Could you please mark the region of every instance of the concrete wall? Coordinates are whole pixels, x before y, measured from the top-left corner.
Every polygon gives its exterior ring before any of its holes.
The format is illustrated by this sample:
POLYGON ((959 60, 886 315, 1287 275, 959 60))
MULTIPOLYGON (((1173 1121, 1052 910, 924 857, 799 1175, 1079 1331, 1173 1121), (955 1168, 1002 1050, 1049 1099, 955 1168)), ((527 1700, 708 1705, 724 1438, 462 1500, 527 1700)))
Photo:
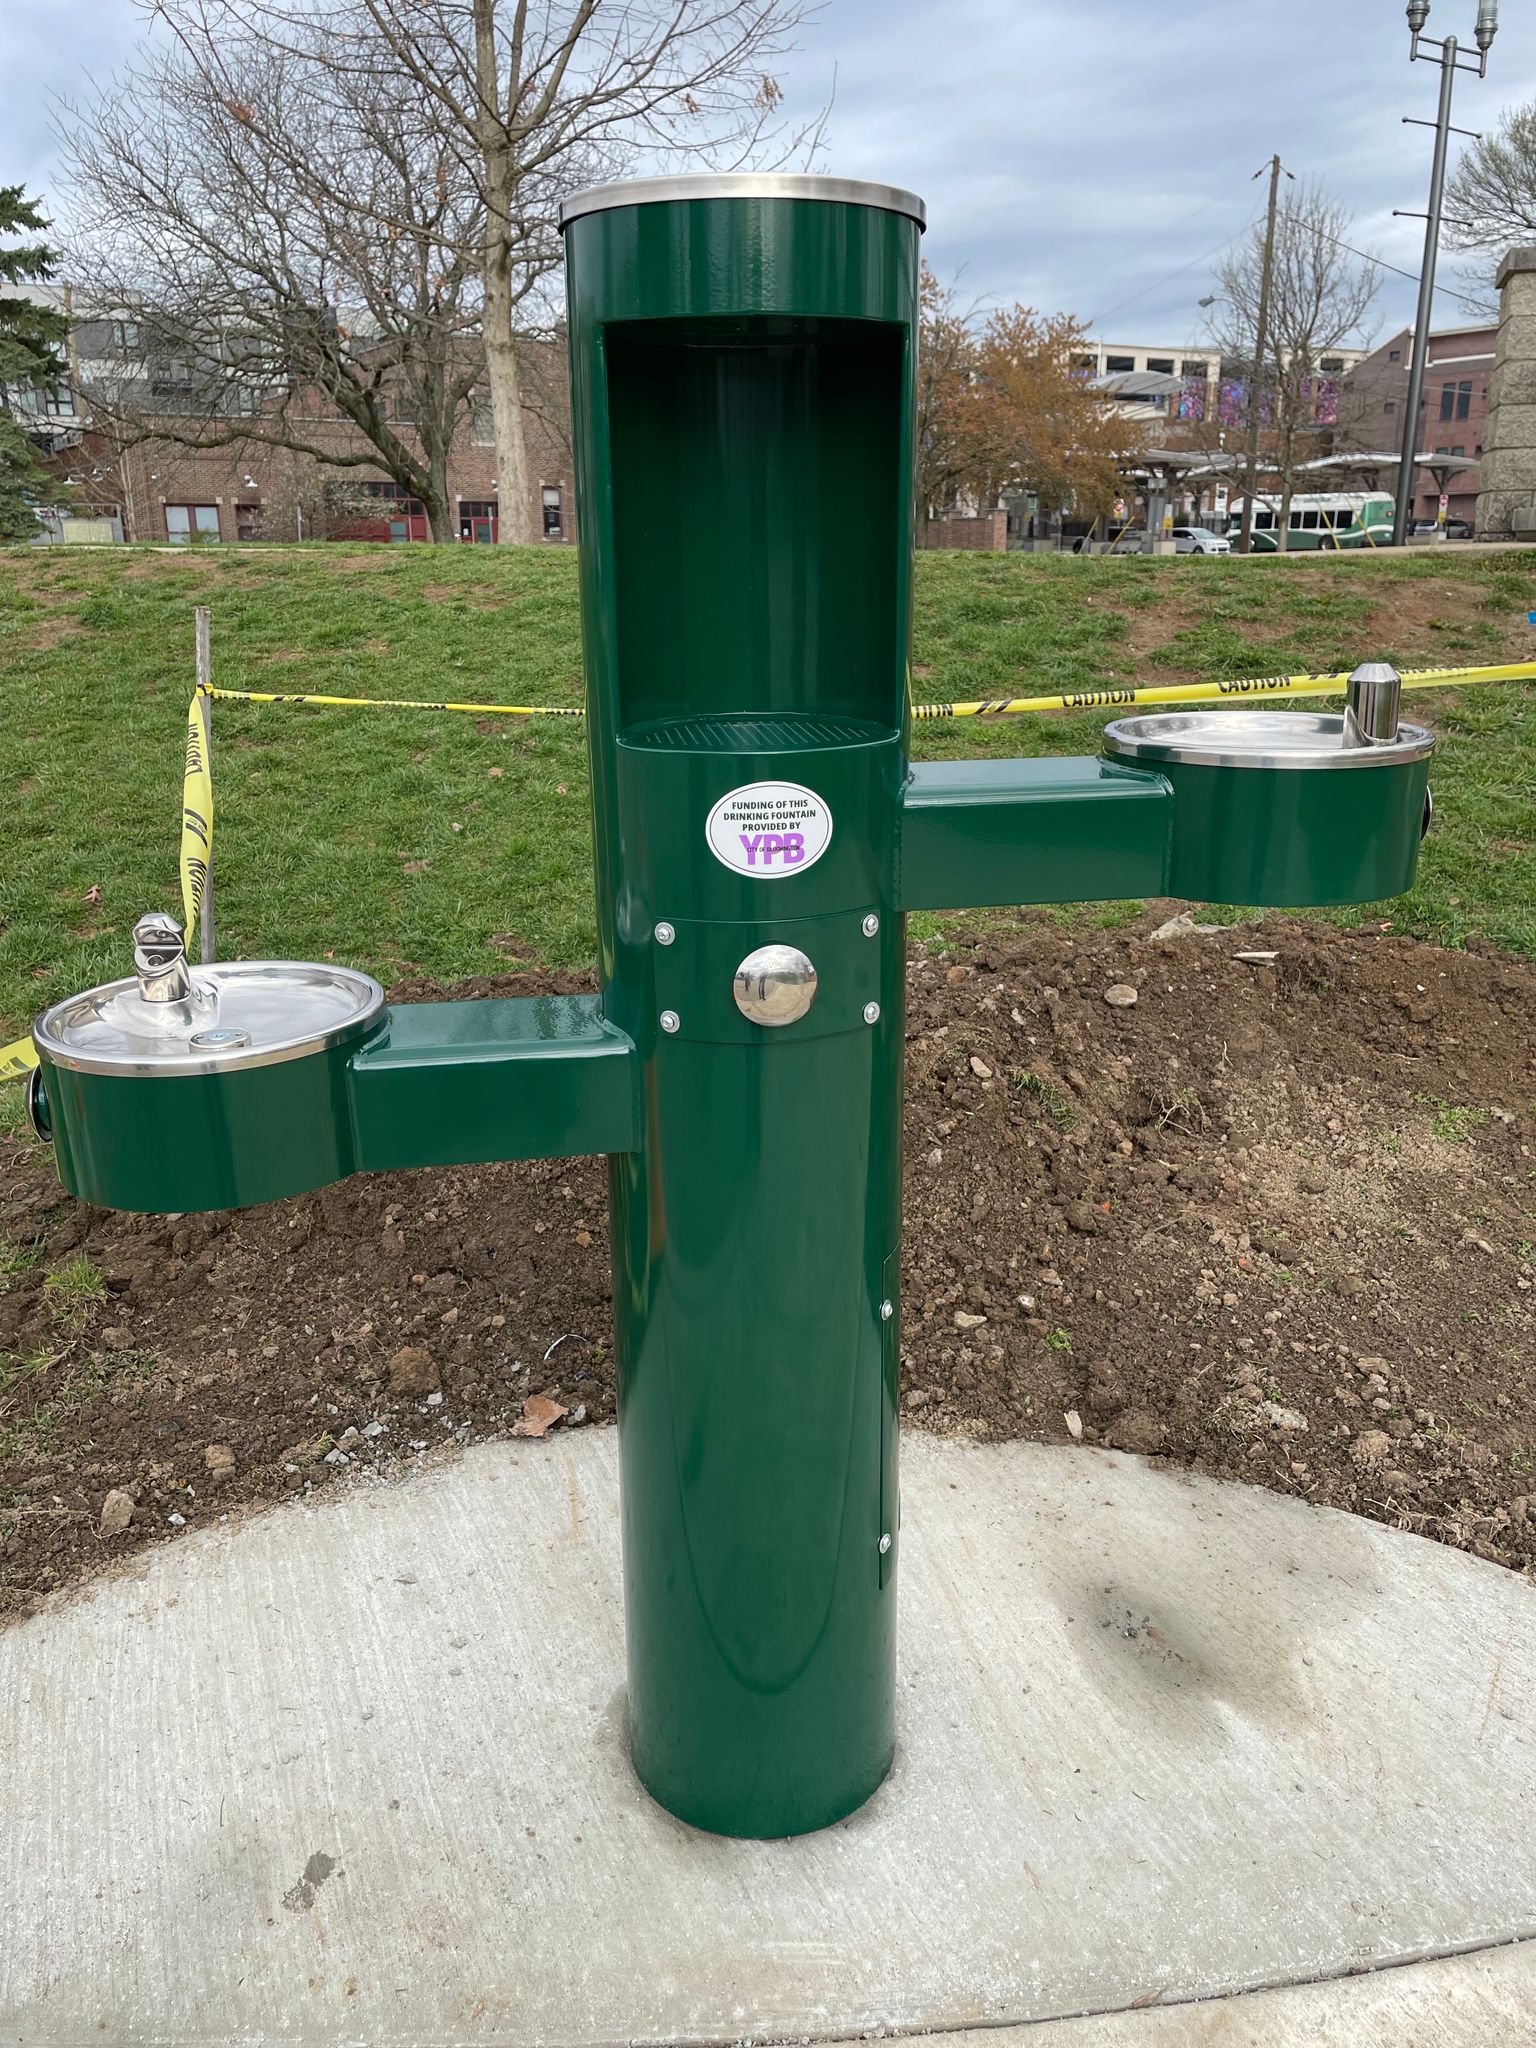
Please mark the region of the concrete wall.
POLYGON ((1508 251, 1497 272, 1501 299, 1496 365, 1491 381, 1477 509, 1477 529, 1480 539, 1510 538, 1516 513, 1536 515, 1536 247, 1519 247, 1508 251))

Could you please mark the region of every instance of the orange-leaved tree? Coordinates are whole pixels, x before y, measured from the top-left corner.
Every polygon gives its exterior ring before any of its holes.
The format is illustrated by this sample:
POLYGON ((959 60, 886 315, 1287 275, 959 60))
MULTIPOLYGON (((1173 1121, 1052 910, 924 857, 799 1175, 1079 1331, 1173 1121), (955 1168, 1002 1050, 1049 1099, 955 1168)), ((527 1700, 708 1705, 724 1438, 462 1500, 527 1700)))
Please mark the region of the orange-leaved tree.
POLYGON ((1045 315, 1019 304, 983 316, 975 304, 963 305, 954 286, 944 286, 925 266, 922 275, 917 400, 917 500, 919 523, 962 500, 989 506, 1008 488, 1033 491, 1045 511, 1071 510, 1085 519, 1108 511, 1122 488, 1123 466, 1142 446, 1142 430, 1089 388, 1089 377, 1080 366, 1087 338, 1084 324, 1068 313, 1045 315))
POLYGON ((954 285, 943 286, 924 263, 920 286, 920 325, 917 373, 916 484, 917 515, 920 527, 925 527, 929 517, 965 497, 973 497, 988 486, 990 431, 985 420, 991 398, 977 375, 976 308, 961 305, 954 285))
POLYGON ((1024 487, 1036 493, 1043 511, 1070 510, 1081 518, 1109 512, 1120 489, 1123 470, 1142 445, 1142 430, 1089 388, 1089 379, 1073 362, 1085 353, 1086 327, 1071 314, 1044 314, 1018 304, 990 314, 976 342, 975 373, 986 394, 988 488, 1024 487))

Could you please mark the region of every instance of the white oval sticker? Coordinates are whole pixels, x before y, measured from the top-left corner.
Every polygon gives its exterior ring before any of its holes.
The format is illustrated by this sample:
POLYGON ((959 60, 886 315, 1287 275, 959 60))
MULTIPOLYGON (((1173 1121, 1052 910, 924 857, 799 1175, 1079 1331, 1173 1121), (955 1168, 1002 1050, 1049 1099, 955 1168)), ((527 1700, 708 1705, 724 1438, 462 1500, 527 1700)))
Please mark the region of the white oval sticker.
POLYGON ((710 811, 706 826, 706 840, 714 856, 729 868, 754 878, 772 880, 803 872, 819 859, 831 843, 833 823, 829 808, 813 791, 791 782, 767 781, 741 786, 721 798, 710 811))

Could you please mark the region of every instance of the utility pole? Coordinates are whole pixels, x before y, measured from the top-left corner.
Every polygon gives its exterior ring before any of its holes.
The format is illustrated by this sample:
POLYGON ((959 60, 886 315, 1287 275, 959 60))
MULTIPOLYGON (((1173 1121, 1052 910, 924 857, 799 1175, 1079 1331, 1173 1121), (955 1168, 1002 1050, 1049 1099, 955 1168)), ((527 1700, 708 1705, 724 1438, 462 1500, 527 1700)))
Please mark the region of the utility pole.
MULTIPOLYGON (((1479 77, 1486 77, 1487 56, 1498 27, 1498 0, 1480 0, 1474 33, 1479 55, 1476 64, 1459 58, 1459 44, 1454 36, 1438 41, 1422 36, 1430 10, 1430 0, 1408 0, 1406 14, 1411 34, 1410 60, 1433 61, 1424 52, 1438 49, 1441 77, 1437 118, 1433 124, 1414 121, 1413 125, 1434 125, 1435 137, 1425 236, 1396 491, 1393 546, 1406 546, 1419 449, 1419 418, 1427 360, 1439 241, 1455 71, 1475 69, 1479 77)), ((1411 217, 1396 209, 1396 217, 1411 217)))
MULTIPOLYGON (((1283 164, 1277 152, 1270 161, 1268 205, 1255 336, 1255 352, 1250 383, 1249 424, 1243 509, 1240 528, 1239 551, 1244 554, 1251 552, 1254 496, 1257 480, 1262 409, 1264 367, 1266 358, 1279 181, 1283 164)), ((1253 178, 1263 175, 1262 169, 1253 178)))

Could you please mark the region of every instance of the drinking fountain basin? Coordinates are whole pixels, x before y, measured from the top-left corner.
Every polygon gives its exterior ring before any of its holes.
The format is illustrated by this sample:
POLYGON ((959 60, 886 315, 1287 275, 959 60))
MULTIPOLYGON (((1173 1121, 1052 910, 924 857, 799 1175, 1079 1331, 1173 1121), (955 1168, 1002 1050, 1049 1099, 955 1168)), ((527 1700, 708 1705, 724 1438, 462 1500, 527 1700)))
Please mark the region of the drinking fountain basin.
POLYGON ((1114 721, 1104 731, 1104 749, 1113 758, 1159 774, 1174 790, 1168 892, 1197 901, 1294 907, 1367 903, 1399 894, 1411 888, 1428 811, 1427 780, 1434 738, 1424 727, 1394 721, 1381 738, 1372 738, 1352 715, 1243 707, 1145 714, 1114 721))

